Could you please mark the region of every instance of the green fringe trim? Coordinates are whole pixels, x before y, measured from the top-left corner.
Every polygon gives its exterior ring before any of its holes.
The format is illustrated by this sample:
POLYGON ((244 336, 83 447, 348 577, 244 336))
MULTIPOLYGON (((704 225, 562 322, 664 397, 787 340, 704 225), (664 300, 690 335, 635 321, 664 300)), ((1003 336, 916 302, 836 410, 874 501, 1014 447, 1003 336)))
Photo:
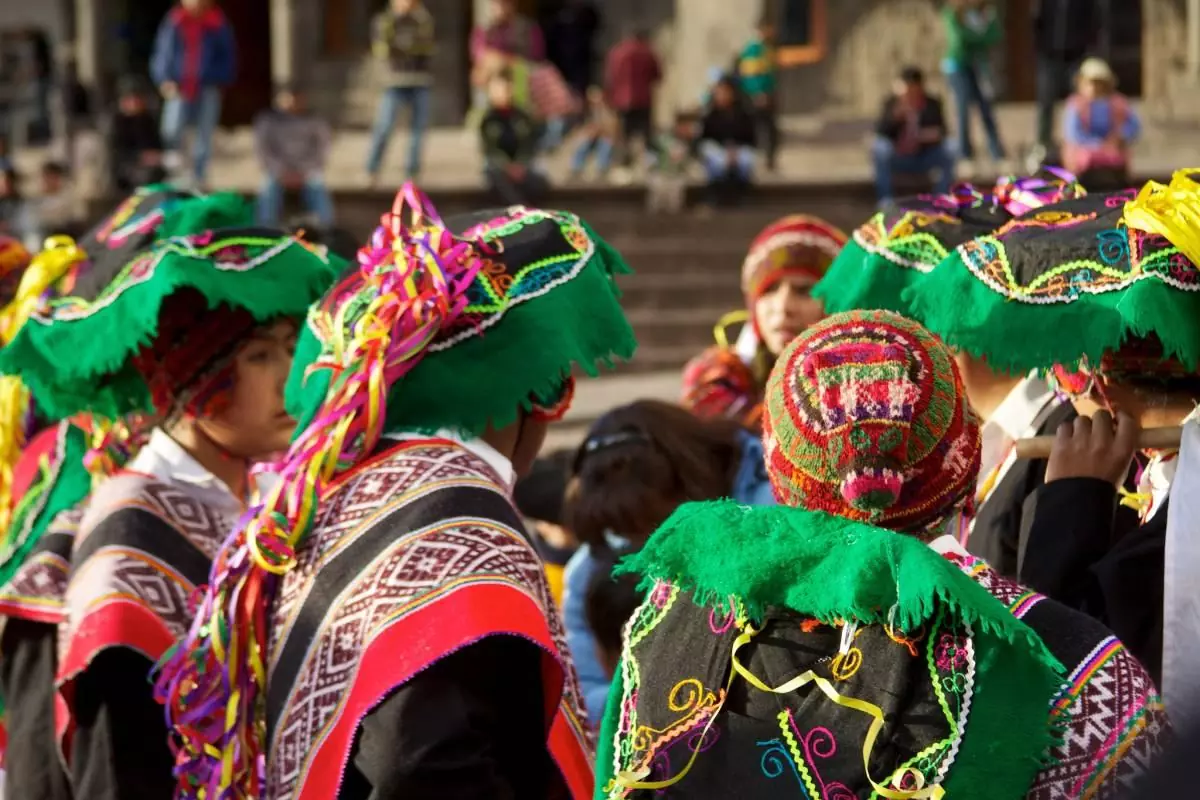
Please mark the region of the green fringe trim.
MULTIPOLYGON (((49 324, 32 318, 0 354, 0 373, 19 374, 33 394, 41 412, 56 420, 87 410, 110 419, 151 408, 145 383, 129 362, 132 355, 156 336, 160 306, 173 293, 186 287, 200 291, 212 308, 222 304, 245 308, 261 321, 280 316, 302 317, 311 303, 326 290, 346 263, 340 259, 271 230, 218 231, 210 244, 196 247, 178 238, 160 243, 152 252, 131 262, 85 315, 72 319, 57 319, 49 324), (218 269, 210 258, 216 251, 232 245, 246 246, 250 257, 239 266, 226 263, 218 269), (146 259, 153 274, 147 279, 131 283, 130 271, 147 268, 146 259)), ((68 298, 56 305, 79 304, 78 298, 68 298)))
MULTIPOLYGON (((589 262, 574 278, 543 295, 508 308, 502 319, 489 329, 446 350, 430 354, 389 390, 385 429, 429 434, 447 428, 473 438, 490 427, 502 428, 517 421, 521 409, 530 410, 534 396, 549 396, 561 387, 561 381, 577 367, 592 377, 598 375, 600 365, 614 367, 614 359, 630 360, 636 350, 636 339, 619 303, 619 291, 612 277, 631 272, 622 256, 584 224, 596 247, 589 262)), ((300 422, 298 431, 310 424, 330 388, 329 371, 307 373, 320 354, 320 343, 307 325, 299 341, 286 393, 287 408, 300 422)))
POLYGON ((1165 353, 1178 359, 1191 371, 1200 364, 1200 292, 1185 292, 1150 276, 1122 290, 1098 294, 1082 294, 1067 303, 1037 304, 1012 300, 982 282, 965 264, 957 251, 904 294, 913 316, 950 345, 987 360, 994 368, 1016 374, 1049 368, 1056 364, 1075 366, 1083 356, 1095 365, 1105 353, 1116 350, 1128 339, 1155 335, 1161 340, 1165 353))
POLYGON ((888 624, 910 631, 929 621, 939 606, 975 632, 977 677, 966 733, 945 784, 948 794, 997 799, 1024 796, 1038 771, 1049 763, 1051 749, 1061 741, 1062 726, 1050 724, 1050 705, 1063 686, 1065 670, 1034 631, 1011 615, 1008 609, 954 565, 917 539, 823 513, 784 507, 748 507, 729 501, 685 504, 655 533, 641 551, 624 559, 618 570, 644 575, 644 589, 663 579, 693 594, 695 602, 713 607, 733 596, 744 602, 751 617, 759 619, 768 607, 782 607, 831 624, 842 619, 868 624, 888 624))
POLYGON ((812 292, 813 296, 823 301, 826 313, 831 314, 857 310, 886 310, 909 316, 907 306, 902 300, 902 292, 923 275, 916 269, 896 263, 885 256, 866 249, 852 236, 812 292))

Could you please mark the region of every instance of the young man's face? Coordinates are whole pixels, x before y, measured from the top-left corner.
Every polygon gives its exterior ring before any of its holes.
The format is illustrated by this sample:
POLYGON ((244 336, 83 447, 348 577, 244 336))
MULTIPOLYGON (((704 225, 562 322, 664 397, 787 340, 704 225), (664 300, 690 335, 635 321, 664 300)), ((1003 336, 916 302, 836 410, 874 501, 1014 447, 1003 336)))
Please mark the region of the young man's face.
POLYGON ((759 35, 762 41, 766 43, 774 43, 776 36, 776 30, 774 25, 770 24, 764 24, 759 27, 759 35))
POLYGON ((392 0, 392 8, 396 13, 403 14, 413 11, 419 3, 418 0, 392 0))
POLYGON ((62 189, 63 183, 63 176, 55 170, 47 170, 42 173, 41 177, 43 193, 48 194, 58 193, 62 189))
POLYGON ((713 102, 716 107, 721 108, 729 108, 734 104, 735 97, 733 88, 727 83, 722 82, 717 84, 713 93, 713 102))
POLYGON ((211 4, 211 0, 181 0, 181 5, 189 11, 201 11, 207 9, 211 4))
POLYGON ((277 107, 281 110, 288 113, 298 112, 303 110, 303 100, 301 96, 292 91, 280 91, 277 96, 277 107))
POLYGON ((257 460, 286 450, 297 424, 287 413, 284 406, 284 389, 291 366, 298 332, 297 323, 292 320, 280 320, 259 328, 239 347, 235 357, 234 382, 229 403, 213 417, 202 421, 206 433, 233 456, 250 460, 257 460))

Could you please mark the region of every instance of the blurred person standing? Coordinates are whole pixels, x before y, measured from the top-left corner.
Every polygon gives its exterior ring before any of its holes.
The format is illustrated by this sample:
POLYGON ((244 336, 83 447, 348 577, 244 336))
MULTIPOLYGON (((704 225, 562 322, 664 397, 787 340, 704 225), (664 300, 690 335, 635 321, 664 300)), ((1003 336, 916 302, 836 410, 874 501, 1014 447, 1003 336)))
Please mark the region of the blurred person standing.
POLYGON ((121 194, 128 194, 140 186, 164 181, 166 174, 163 164, 163 144, 159 122, 148 108, 145 89, 140 78, 126 77, 118 84, 118 102, 116 111, 109 119, 107 126, 111 181, 121 194))
POLYGON ((213 134, 220 120, 223 89, 236 79, 237 53, 233 30, 223 12, 210 0, 180 0, 180 4, 168 12, 158 30, 151 62, 151 74, 165 101, 162 114, 162 137, 169 150, 178 150, 184 129, 192 127, 195 135, 192 165, 193 178, 198 187, 205 187, 213 134))
POLYGON ((286 87, 278 91, 274 108, 260 113, 255 121, 255 143, 257 155, 266 175, 258 197, 258 223, 268 227, 277 226, 283 209, 285 191, 300 191, 306 210, 314 216, 322 229, 330 229, 334 223, 334 209, 324 178, 332 134, 328 121, 308 111, 303 94, 294 89, 286 87))
POLYGON ((486 109, 488 88, 491 78, 503 71, 508 71, 514 87, 514 102, 523 108, 529 106, 529 64, 543 61, 546 56, 546 44, 540 25, 518 13, 515 0, 490 0, 486 24, 477 25, 471 34, 470 51, 472 66, 471 81, 476 90, 475 108, 486 109))
POLYGON ((621 122, 621 134, 619 144, 619 164, 628 170, 633 164, 631 141, 636 136, 640 138, 644 148, 648 150, 653 136, 653 115, 655 90, 662 78, 661 64, 650 42, 649 32, 641 28, 633 28, 612 48, 607 57, 605 69, 605 90, 610 105, 617 113, 621 122))
POLYGON ((513 79, 509 72, 503 71, 493 76, 488 85, 488 106, 481 124, 481 140, 485 162, 485 173, 489 190, 505 205, 534 205, 547 187, 546 178, 535 165, 540 139, 537 123, 527 113, 515 104, 513 79))
POLYGON ((373 48, 376 57, 385 63, 388 73, 388 81, 375 119, 367 168, 370 184, 376 185, 387 146, 394 129, 397 115, 402 106, 408 108, 410 129, 406 173, 408 179, 415 179, 420 173, 424 134, 429 122, 431 92, 433 84, 432 59, 436 49, 435 22, 432 14, 421 0, 391 0, 390 8, 380 13, 374 23, 373 48))
POLYGON ((1037 146, 1031 156, 1034 169, 1043 162, 1053 147, 1054 112, 1056 104, 1070 92, 1073 78, 1095 40, 1099 30, 1099 14, 1094 0, 1035 0, 1032 10, 1036 58, 1037 104, 1037 146))
POLYGON ((990 51, 1001 39, 1001 29, 995 6, 986 0, 952 0, 941 11, 948 42, 948 50, 942 65, 954 95, 957 114, 958 155, 969 162, 975 158, 971 132, 971 108, 976 107, 984 127, 991 159, 997 167, 1005 157, 992 106, 992 90, 988 60, 990 51))
POLYGON ((776 92, 777 76, 776 27, 771 21, 764 19, 758 26, 756 37, 746 45, 739 57, 737 67, 741 91, 751 101, 759 147, 763 154, 766 168, 772 172, 776 169, 777 155, 780 139, 777 116, 776 92))

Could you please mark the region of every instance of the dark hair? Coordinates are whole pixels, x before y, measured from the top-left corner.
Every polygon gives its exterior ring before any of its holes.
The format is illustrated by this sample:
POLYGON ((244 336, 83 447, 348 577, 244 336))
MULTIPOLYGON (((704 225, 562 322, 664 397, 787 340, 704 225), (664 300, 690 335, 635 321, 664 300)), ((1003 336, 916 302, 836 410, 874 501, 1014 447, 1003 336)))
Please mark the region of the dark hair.
POLYGON ((900 79, 907 84, 915 84, 920 85, 924 83, 924 75, 922 70, 915 66, 909 65, 902 68, 899 74, 900 79))
POLYGON ((729 496, 740 461, 742 428, 736 421, 724 419, 704 420, 677 406, 657 400, 642 400, 614 409, 597 421, 576 453, 572 477, 566 491, 565 520, 579 541, 601 551, 607 551, 606 531, 638 540, 648 536, 682 503, 729 496))
POLYGON ((643 599, 643 594, 638 588, 641 576, 634 574, 612 575, 619 557, 615 553, 597 563, 586 592, 585 603, 586 620, 598 647, 614 663, 618 660, 622 647, 622 633, 625 625, 637 610, 643 599))
POLYGON ((68 174, 68 170, 65 164, 61 162, 51 160, 43 163, 41 169, 42 175, 50 175, 65 178, 68 174))
POLYGON ((141 76, 131 74, 121 76, 118 80, 116 85, 118 97, 123 97, 131 95, 136 95, 140 97, 144 97, 148 90, 146 82, 141 76))
POLYGON ((513 493, 513 500, 519 512, 526 518, 558 525, 563 525, 563 513, 564 499, 573 451, 559 450, 536 460, 529 474, 517 481, 513 493))

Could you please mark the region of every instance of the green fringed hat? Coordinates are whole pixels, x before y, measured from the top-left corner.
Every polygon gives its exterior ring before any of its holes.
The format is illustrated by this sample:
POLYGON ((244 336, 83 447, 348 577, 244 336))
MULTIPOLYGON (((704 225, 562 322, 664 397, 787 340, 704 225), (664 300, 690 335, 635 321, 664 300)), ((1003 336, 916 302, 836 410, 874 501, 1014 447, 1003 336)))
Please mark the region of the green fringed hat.
POLYGON ((949 344, 986 359, 997 369, 1019 372, 1081 363, 1100 364, 1104 356, 1135 340, 1157 340, 1163 357, 1177 360, 1183 368, 1194 373, 1200 359, 1200 191, 1189 172, 1177 174, 1170 187, 1151 182, 1144 189, 1094 195, 1051 205, 1018 217, 992 233, 963 244, 906 295, 915 315, 949 344))
MULTIPOLYGON (((637 342, 620 306, 614 275, 630 271, 621 256, 573 213, 520 207, 453 216, 441 222, 414 186, 403 189, 397 207, 410 202, 420 219, 411 227, 417 235, 429 223, 482 259, 482 266, 455 293, 466 305, 423 346, 424 357, 389 388, 385 430, 432 432, 444 428, 472 435, 513 422, 521 409, 559 402, 576 366, 593 376, 601 363, 612 367, 614 358, 631 358, 637 342)), ((286 395, 288 407, 304 431, 334 386, 330 356, 358 322, 355 310, 364 307, 363 275, 371 266, 355 268, 314 308, 299 343, 286 395)), ((389 214, 360 259, 386 260, 390 247, 388 226, 398 222, 398 213, 389 214)))
POLYGON ((77 243, 87 255, 87 262, 78 269, 74 281, 63 287, 63 294, 79 294, 86 297, 96 296, 124 266, 159 240, 215 229, 246 227, 254 224, 253 206, 240 195, 226 192, 205 195, 176 188, 166 184, 155 184, 140 188, 124 200, 100 223, 83 236, 77 243))
POLYGON ((1006 177, 984 191, 964 182, 945 195, 921 195, 894 201, 853 232, 852 236, 812 294, 824 301, 827 313, 876 309, 912 315, 903 295, 905 290, 930 272, 959 245, 990 232, 1009 221, 1015 214, 1069 197, 1081 196, 1085 191, 1069 173, 1047 169, 1029 178, 1006 177))
POLYGON ((134 357, 157 339, 161 312, 169 299, 187 289, 201 296, 211 310, 220 306, 247 311, 255 320, 264 321, 280 316, 302 317, 345 265, 322 248, 276 230, 247 227, 208 230, 161 241, 123 266, 115 277, 88 294, 77 294, 52 300, 33 314, 10 344, 0 354, 0 373, 21 375, 45 415, 56 420, 84 410, 112 419, 126 414, 153 410, 151 394, 145 378, 134 365, 134 357))

